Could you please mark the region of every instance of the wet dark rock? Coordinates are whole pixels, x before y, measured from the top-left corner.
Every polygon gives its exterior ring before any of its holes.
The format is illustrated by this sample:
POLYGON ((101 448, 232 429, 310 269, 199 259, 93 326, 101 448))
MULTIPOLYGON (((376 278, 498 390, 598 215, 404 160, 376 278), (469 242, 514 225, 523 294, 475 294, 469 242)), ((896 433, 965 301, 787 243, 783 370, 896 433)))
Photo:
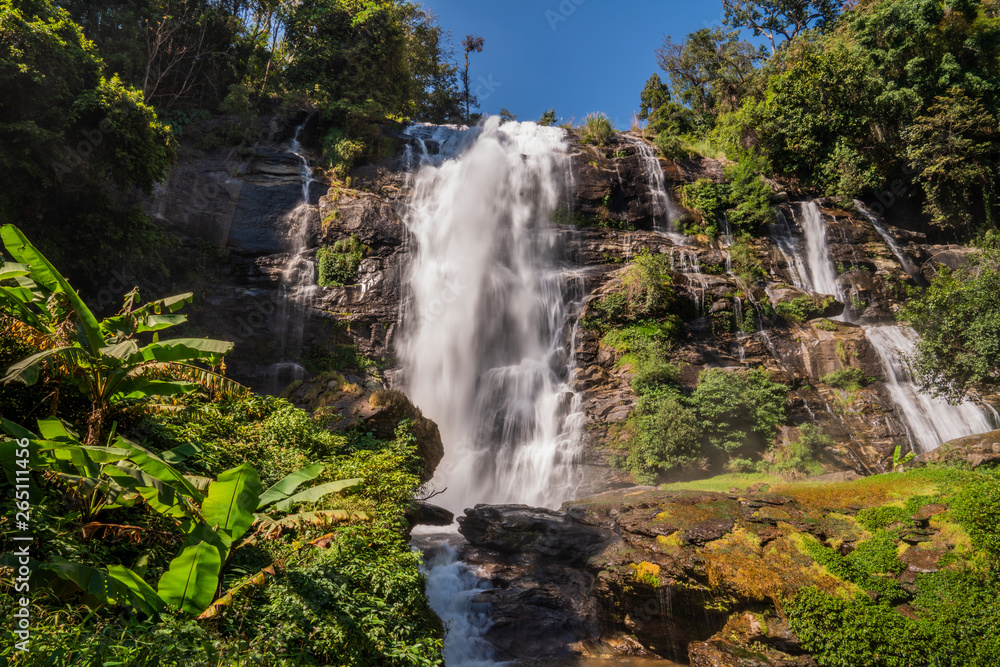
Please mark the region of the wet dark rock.
POLYGON ((439 526, 445 527, 453 524, 455 518, 453 513, 446 509, 424 501, 415 501, 410 509, 405 516, 411 525, 416 525, 439 526))

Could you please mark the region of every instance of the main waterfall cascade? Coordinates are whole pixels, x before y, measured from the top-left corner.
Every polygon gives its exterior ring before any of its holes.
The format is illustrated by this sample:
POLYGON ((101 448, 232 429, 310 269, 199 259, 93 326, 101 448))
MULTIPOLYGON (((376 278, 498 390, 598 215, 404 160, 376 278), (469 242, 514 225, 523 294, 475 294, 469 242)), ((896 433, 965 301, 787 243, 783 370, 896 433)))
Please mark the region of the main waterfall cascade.
MULTIPOLYGON (((420 155, 406 154, 411 168, 418 168, 405 220, 413 242, 399 348, 406 393, 440 429, 446 452, 432 482, 436 502, 458 514, 476 503, 520 503, 553 508, 573 496, 578 481, 576 467, 584 420, 580 397, 572 390, 575 338, 584 296, 582 278, 558 265, 562 235, 552 223, 552 213, 564 203, 573 179, 564 131, 531 124, 505 123, 494 117, 478 128, 411 126, 406 132, 415 139, 420 155)), ((496 664, 492 647, 482 637, 490 623, 488 606, 473 602, 486 585, 460 561, 454 534, 434 535, 418 530, 414 542, 425 552, 428 602, 449 627, 444 654, 448 667, 479 667, 496 664)))
POLYGON ((502 124, 494 117, 479 129, 437 128, 437 154, 423 157, 405 220, 415 245, 407 282, 411 294, 404 311, 400 353, 408 396, 440 427, 446 452, 433 483, 442 493, 435 501, 457 513, 476 503, 521 503, 552 507, 571 497, 576 485, 574 470, 584 418, 578 396, 570 387, 574 365, 572 339, 582 296, 582 282, 557 264, 561 237, 550 218, 562 202, 571 173, 563 129, 516 123, 502 124))

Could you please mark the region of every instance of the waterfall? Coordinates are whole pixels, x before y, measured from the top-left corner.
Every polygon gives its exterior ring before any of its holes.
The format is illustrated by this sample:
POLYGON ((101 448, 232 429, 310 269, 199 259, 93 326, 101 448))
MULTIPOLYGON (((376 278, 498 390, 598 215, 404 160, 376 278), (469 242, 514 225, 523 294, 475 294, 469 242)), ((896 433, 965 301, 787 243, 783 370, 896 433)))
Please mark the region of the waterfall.
POLYGON ((282 268, 280 291, 280 303, 276 315, 275 339, 279 361, 268 368, 266 382, 266 393, 279 394, 288 384, 305 378, 307 370, 298 362, 302 351, 305 326, 313 304, 316 287, 316 274, 314 261, 309 255, 309 240, 311 227, 315 214, 310 201, 312 184, 315 180, 299 138, 308 119, 296 128, 289 150, 299 159, 302 193, 300 203, 284 217, 282 222, 290 232, 288 247, 289 258, 282 268))
POLYGON ((635 147, 640 158, 647 180, 647 184, 653 204, 653 230, 679 243, 683 242, 684 236, 673 228, 673 221, 678 218, 680 214, 667 192, 665 178, 660 161, 656 156, 654 148, 648 142, 630 135, 622 134, 626 141, 635 147))
POLYGON ((837 273, 831 258, 827 238, 827 226, 818 205, 814 200, 801 205, 802 213, 801 223, 806 243, 808 276, 807 289, 820 294, 834 296, 843 302, 843 295, 836 281, 837 273))
POLYGON ((890 235, 877 216, 858 200, 854 200, 855 207, 870 221, 875 229, 887 244, 905 272, 912 277, 916 278, 918 274, 916 268, 911 260, 904 252, 896 240, 890 235))
POLYGON ((425 560, 423 571, 427 579, 427 592, 429 605, 441 619, 448 631, 448 638, 443 652, 447 667, 491 667, 497 664, 493 648, 483 637, 491 622, 488 604, 474 602, 474 597, 483 591, 489 589, 489 583, 481 580, 459 560, 457 547, 448 542, 438 545, 426 538, 417 540, 425 550, 425 560))
POLYGON ((556 265, 560 237, 550 219, 563 194, 570 166, 563 130, 490 119, 482 129, 451 132, 474 135, 474 142, 452 140, 441 144, 457 146, 420 170, 405 221, 416 245, 407 279, 411 294, 403 320, 403 337, 400 348, 407 393, 440 428, 447 453, 433 482, 447 491, 437 498, 441 505, 458 512, 474 503, 518 502, 554 507, 573 494, 574 470, 583 418, 579 397, 571 390, 574 308, 581 286, 556 265))
MULTIPOLYGON (((431 484, 442 493, 433 501, 457 513, 477 503, 521 503, 554 508, 574 495, 584 415, 580 396, 572 389, 575 342, 584 295, 582 274, 565 270, 558 261, 566 234, 552 223, 552 215, 564 201, 573 175, 564 130, 529 123, 504 123, 493 117, 477 128, 414 126, 407 130, 422 153, 405 219, 412 246, 398 351, 403 370, 403 388, 425 415, 439 425, 446 452, 431 484)), ((484 584, 446 547, 427 560, 427 594, 433 609, 449 624, 444 653, 449 667, 496 664, 490 645, 482 638, 490 623, 488 607, 473 602, 484 584)), ((457 537, 437 534, 422 537, 448 545, 457 537)))
POLYGON ((913 354, 918 337, 917 333, 908 327, 893 326, 865 327, 868 339, 879 355, 885 374, 886 386, 894 402, 900 410, 901 421, 905 424, 913 450, 919 453, 932 451, 945 442, 959 438, 991 431, 994 427, 988 414, 974 403, 966 402, 959 405, 951 405, 945 400, 921 393, 915 385, 904 360, 913 354))
POLYGON ((796 242, 787 218, 779 208, 779 214, 782 224, 774 228, 771 235, 788 268, 790 278, 794 287, 804 290, 808 289, 809 273, 801 258, 801 254, 797 247, 796 242))

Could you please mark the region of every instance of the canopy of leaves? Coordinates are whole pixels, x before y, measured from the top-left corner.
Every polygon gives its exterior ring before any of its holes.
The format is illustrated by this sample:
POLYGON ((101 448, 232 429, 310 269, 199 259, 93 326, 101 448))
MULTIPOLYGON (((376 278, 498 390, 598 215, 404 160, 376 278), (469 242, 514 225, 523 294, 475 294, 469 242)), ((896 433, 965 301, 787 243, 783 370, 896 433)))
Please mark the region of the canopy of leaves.
POLYGON ((967 265, 954 271, 943 268, 928 289, 909 302, 899 315, 900 319, 907 321, 922 335, 913 364, 916 377, 924 389, 959 400, 975 385, 1000 385, 1000 298, 1000 249, 990 249, 972 258, 967 265))

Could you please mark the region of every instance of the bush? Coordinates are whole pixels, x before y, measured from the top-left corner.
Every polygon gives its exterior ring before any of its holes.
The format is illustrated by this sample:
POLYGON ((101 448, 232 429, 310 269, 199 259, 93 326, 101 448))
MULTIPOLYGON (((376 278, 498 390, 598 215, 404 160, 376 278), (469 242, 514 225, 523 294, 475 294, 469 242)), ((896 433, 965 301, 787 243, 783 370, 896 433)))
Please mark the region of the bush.
POLYGON ((836 388, 851 392, 855 392, 870 384, 876 380, 874 378, 866 376, 862 370, 854 367, 849 367, 832 372, 821 378, 821 382, 836 388))
POLYGON ((689 152, 685 149, 681 140, 677 135, 661 132, 656 137, 653 143, 659 151, 662 156, 669 159, 686 159, 690 157, 689 152))
POLYGON ((730 190, 730 185, 716 183, 709 179, 703 178, 681 188, 681 199, 683 206, 699 213, 705 225, 713 225, 729 204, 730 190))
POLYGON ((699 383, 691 398, 707 441, 710 446, 727 454, 734 454, 742 450, 763 451, 772 440, 779 426, 784 423, 787 413, 787 386, 772 381, 764 370, 754 370, 747 372, 729 372, 722 369, 710 369, 702 372, 699 378, 699 383))
POLYGON ((581 142, 587 144, 594 144, 600 146, 608 145, 614 137, 616 132, 610 119, 606 114, 600 113, 595 113, 587 116, 581 131, 581 142))
POLYGON ((318 276, 318 285, 325 287, 341 286, 355 283, 357 276, 357 271, 364 256, 370 250, 358 240, 353 234, 350 238, 337 241, 332 247, 325 247, 317 250, 318 276))
POLYGON ((994 478, 971 483, 960 492, 953 502, 955 517, 968 533, 973 545, 1000 560, 1000 481, 994 478))
POLYGON ((747 157, 727 168, 726 175, 730 182, 729 205, 734 208, 727 215, 734 230, 751 235, 757 235, 763 226, 775 223, 775 211, 771 201, 773 191, 767 183, 762 179, 754 161, 747 157))
POLYGON ((816 455, 824 448, 834 446, 836 442, 820 428, 811 424, 803 424, 799 429, 798 439, 791 442, 788 448, 778 453, 772 469, 774 472, 785 473, 821 474, 823 469, 816 460, 816 455))
POLYGON ((625 463, 639 484, 654 484, 657 480, 659 473, 692 464, 696 461, 700 450, 699 440, 700 430, 696 414, 684 406, 677 396, 668 393, 644 398, 640 403, 638 413, 630 422, 631 435, 628 441, 629 453, 625 463))
POLYGON ((832 296, 821 299, 808 295, 801 295, 790 300, 780 302, 774 306, 775 312, 786 321, 798 323, 803 323, 826 312, 835 300, 832 296))
POLYGON ((767 277, 766 269, 752 245, 744 238, 739 238, 729 249, 733 272, 749 286, 767 277))

